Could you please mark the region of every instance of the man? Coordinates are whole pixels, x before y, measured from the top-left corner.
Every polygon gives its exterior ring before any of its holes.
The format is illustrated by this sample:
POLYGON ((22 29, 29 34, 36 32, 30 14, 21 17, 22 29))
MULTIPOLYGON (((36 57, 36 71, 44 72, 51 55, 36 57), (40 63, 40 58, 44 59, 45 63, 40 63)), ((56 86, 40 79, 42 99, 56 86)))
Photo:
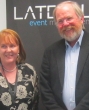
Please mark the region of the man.
POLYGON ((42 98, 43 101, 45 106, 46 106, 47 110, 89 110, 89 34, 85 31, 84 26, 84 16, 79 6, 76 2, 70 1, 65 1, 57 5, 53 12, 55 21, 60 35, 63 39, 62 39, 51 46, 45 51, 41 68, 40 81, 41 90, 42 98))

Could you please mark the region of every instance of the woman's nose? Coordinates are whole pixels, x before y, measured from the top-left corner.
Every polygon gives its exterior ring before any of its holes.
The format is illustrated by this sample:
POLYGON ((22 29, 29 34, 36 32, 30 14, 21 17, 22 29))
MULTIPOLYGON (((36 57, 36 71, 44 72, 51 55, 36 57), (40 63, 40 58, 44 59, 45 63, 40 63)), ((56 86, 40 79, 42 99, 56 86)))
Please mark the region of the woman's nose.
POLYGON ((6 50, 9 51, 11 51, 11 48, 8 46, 6 50))

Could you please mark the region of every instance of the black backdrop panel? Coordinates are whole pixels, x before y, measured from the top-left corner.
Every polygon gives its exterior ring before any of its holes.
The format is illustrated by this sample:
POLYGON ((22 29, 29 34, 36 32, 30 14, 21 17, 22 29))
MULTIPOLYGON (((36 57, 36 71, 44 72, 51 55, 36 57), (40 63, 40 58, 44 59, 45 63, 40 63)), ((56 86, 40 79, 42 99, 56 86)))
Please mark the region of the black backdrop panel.
MULTIPOLYGON (((34 66, 38 74, 40 73, 40 67, 44 50, 50 45, 60 39, 58 32, 54 23, 53 16, 52 17, 52 12, 54 8, 59 2, 63 1, 65 0, 6 0, 7 16, 7 28, 9 28, 13 29, 18 32, 22 40, 26 51, 27 57, 26 61, 34 66)), ((88 10, 89 0, 83 1, 85 0, 74 0, 76 1, 80 4, 83 12, 84 12, 85 16, 85 26, 88 32, 89 30, 89 12, 88 10)), ((42 107, 40 103, 40 110, 42 110, 44 109, 43 106, 42 107)))

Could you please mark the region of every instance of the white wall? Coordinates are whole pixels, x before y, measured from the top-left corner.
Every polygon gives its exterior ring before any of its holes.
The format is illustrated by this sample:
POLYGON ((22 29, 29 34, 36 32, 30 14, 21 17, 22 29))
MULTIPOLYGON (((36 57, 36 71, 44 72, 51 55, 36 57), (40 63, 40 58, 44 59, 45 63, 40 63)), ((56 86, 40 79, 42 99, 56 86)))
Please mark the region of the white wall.
POLYGON ((4 30, 7 26, 6 25, 6 0, 0 0, 0 32, 3 28, 4 30))

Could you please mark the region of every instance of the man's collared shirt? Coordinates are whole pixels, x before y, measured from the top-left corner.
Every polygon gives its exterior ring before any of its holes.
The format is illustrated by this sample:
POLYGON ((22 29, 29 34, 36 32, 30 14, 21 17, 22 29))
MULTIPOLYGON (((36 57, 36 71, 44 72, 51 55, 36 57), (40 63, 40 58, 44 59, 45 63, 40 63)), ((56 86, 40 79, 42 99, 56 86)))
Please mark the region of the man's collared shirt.
POLYGON ((82 31, 80 36, 78 40, 73 47, 70 46, 66 40, 65 42, 66 48, 65 63, 65 74, 64 79, 63 94, 63 101, 65 104, 68 110, 72 110, 76 107, 75 100, 75 91, 76 77, 77 68, 79 53, 81 44, 84 32, 85 31, 82 31))

